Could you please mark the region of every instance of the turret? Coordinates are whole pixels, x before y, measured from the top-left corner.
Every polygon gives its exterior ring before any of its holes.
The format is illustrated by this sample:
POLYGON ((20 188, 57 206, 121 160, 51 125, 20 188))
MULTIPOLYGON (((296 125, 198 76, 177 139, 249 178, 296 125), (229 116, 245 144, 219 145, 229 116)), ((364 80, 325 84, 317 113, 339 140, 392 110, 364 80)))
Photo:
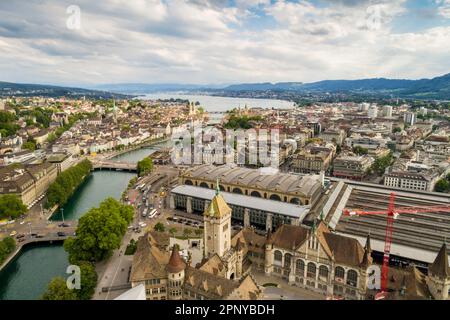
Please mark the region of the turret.
POLYGON ((265 246, 265 273, 266 275, 270 275, 273 271, 273 242, 271 230, 270 228, 267 232, 267 234, 265 246))
POLYGON ((172 254, 166 267, 166 270, 168 274, 168 300, 178 300, 182 299, 182 288, 184 281, 186 264, 179 254, 178 246, 174 245, 172 250, 172 254))

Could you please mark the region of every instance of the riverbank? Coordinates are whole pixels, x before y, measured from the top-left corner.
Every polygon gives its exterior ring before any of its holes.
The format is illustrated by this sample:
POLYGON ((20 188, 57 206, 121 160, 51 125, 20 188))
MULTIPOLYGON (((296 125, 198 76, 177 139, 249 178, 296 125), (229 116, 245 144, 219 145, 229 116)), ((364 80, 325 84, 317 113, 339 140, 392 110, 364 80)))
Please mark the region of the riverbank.
POLYGON ((141 149, 150 147, 163 143, 168 142, 170 139, 166 137, 162 138, 154 139, 149 140, 137 145, 133 145, 129 147, 125 147, 125 148, 121 150, 117 150, 100 154, 101 155, 103 159, 108 159, 108 160, 121 155, 141 149))

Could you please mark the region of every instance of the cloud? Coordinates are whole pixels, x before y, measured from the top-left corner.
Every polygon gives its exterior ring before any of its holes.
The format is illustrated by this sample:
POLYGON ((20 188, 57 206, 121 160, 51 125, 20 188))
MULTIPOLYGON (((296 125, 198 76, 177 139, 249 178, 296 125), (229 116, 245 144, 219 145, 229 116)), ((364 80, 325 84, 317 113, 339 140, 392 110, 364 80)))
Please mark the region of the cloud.
POLYGON ((396 33, 392 25, 397 17, 408 14, 404 0, 352 1, 323 1, 326 5, 317 5, 312 1, 229 0, 107 0, 103 1, 73 0, 52 1, 44 0, 32 0, 25 2, 0 2, 0 80, 68 84, 77 83, 144 82, 210 83, 216 82, 295 81, 312 81, 326 79, 376 77, 422 78, 447 73, 450 68, 449 30, 447 26, 426 29, 422 32, 396 33), (65 9, 70 5, 78 5, 81 10, 81 30, 71 30, 66 27, 67 14, 65 9))

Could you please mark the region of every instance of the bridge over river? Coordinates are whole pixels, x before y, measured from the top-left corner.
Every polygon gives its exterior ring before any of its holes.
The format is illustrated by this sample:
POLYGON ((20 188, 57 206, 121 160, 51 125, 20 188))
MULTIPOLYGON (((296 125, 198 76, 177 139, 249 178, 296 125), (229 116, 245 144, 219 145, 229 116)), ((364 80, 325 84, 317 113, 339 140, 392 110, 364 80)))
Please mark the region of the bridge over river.
POLYGON ((123 171, 136 172, 137 170, 137 163, 128 162, 124 162, 109 160, 95 160, 93 161, 92 162, 93 170, 99 170, 106 169, 110 170, 123 171))

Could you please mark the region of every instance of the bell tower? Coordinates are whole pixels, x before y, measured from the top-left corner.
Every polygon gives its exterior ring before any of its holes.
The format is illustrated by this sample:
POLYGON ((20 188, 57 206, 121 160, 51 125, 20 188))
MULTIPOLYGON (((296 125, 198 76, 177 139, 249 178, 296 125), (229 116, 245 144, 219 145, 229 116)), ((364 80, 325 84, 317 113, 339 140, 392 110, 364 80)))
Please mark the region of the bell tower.
POLYGON ((217 253, 222 258, 226 252, 230 250, 231 246, 231 215, 232 209, 227 204, 220 193, 219 185, 219 181, 217 180, 216 192, 214 197, 204 212, 204 241, 205 257, 208 258, 217 253))

